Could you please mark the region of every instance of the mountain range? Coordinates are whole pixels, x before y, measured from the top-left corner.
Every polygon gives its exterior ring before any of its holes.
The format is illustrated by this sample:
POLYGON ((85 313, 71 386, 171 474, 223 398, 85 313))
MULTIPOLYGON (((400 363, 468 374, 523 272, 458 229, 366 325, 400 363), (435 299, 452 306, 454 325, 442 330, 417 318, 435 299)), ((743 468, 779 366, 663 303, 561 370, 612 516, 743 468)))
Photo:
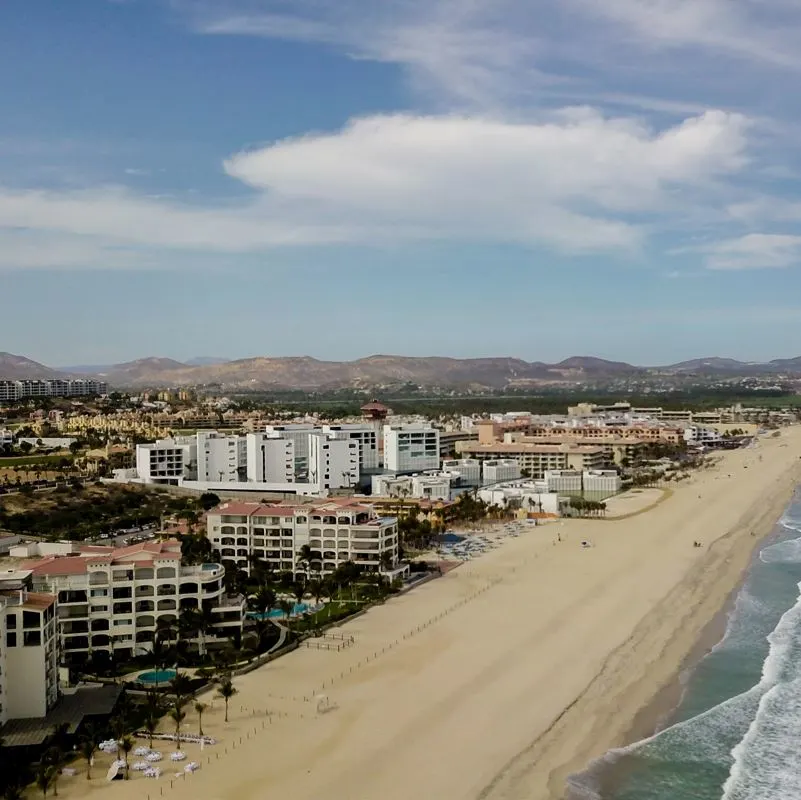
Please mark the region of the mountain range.
POLYGON ((309 357, 262 357, 234 360, 202 357, 186 362, 160 357, 150 357, 119 364, 100 366, 77 366, 54 369, 21 356, 0 352, 0 379, 95 377, 105 380, 112 386, 121 388, 204 385, 216 384, 237 390, 370 388, 403 384, 459 389, 504 388, 594 382, 643 378, 701 376, 723 378, 782 375, 801 378, 801 357, 756 363, 717 357, 701 358, 665 366, 647 367, 586 356, 575 356, 554 364, 506 357, 462 359, 442 357, 416 357, 377 355, 346 362, 324 361, 309 357))

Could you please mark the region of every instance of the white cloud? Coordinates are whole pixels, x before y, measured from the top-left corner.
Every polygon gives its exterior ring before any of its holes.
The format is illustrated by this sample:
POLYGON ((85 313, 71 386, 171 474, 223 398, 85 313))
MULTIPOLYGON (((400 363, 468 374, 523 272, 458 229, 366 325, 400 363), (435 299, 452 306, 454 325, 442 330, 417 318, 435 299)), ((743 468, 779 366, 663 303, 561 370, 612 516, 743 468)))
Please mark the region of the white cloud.
POLYGON ((254 36, 327 45, 353 58, 397 64, 407 69, 415 87, 453 107, 467 103, 486 108, 519 107, 518 100, 552 94, 565 98, 595 92, 645 97, 669 113, 702 102, 718 106, 720 90, 727 91, 738 67, 748 83, 754 65, 770 70, 797 71, 801 66, 797 43, 801 30, 801 4, 793 0, 683 0, 471 0, 247 0, 171 0, 197 31, 208 34, 254 36), (726 58, 726 69, 720 70, 720 57, 726 58))
POLYGON ((280 246, 440 240, 494 241, 549 247, 560 252, 631 251, 640 245, 655 214, 667 219, 703 209, 711 183, 736 173, 745 165, 747 121, 738 115, 710 112, 657 132, 630 118, 607 119, 589 108, 566 109, 535 122, 513 123, 496 119, 455 116, 376 116, 355 120, 341 131, 288 139, 233 156, 224 164, 228 174, 254 189, 251 197, 236 204, 197 206, 139 195, 118 186, 75 191, 0 190, 0 228, 27 231, 25 242, 0 258, 5 267, 35 266, 59 255, 49 244, 39 256, 32 253, 34 235, 78 238, 69 248, 66 264, 78 263, 94 239, 101 260, 113 246, 243 253, 280 246))
POLYGON ((782 234, 749 233, 743 236, 715 243, 702 249, 707 255, 707 266, 715 270, 742 270, 787 268, 801 263, 801 236, 782 234))

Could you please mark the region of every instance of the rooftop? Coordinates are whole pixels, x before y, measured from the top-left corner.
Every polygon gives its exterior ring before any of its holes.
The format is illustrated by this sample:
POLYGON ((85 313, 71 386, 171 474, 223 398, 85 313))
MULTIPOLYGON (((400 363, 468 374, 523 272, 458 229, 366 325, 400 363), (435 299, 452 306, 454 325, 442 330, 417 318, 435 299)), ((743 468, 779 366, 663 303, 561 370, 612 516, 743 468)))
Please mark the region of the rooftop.
POLYGON ((138 564, 160 560, 181 561, 180 543, 176 540, 168 540, 163 542, 147 542, 119 548, 94 546, 81 546, 79 555, 61 556, 53 555, 27 562, 24 566, 35 575, 68 575, 85 573, 90 565, 138 564))

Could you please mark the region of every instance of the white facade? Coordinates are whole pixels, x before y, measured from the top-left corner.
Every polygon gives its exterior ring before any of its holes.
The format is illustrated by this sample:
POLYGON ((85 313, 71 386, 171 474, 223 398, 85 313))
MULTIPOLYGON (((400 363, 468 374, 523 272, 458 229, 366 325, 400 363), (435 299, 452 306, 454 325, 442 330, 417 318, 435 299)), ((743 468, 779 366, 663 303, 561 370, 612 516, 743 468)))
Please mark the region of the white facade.
POLYGON ((33 586, 58 595, 58 625, 65 658, 83 657, 92 650, 105 650, 127 657, 151 651, 158 630, 168 626, 171 638, 176 638, 180 612, 185 608, 205 609, 213 616, 213 630, 194 641, 224 639, 242 629, 246 600, 241 596, 226 596, 223 584, 224 569, 219 563, 182 567, 179 541, 138 544, 124 548, 98 547, 85 548, 76 555, 66 557, 52 556, 31 564, 33 586))
POLYGON ((52 595, 30 592, 27 587, 31 572, 22 571, 14 574, 14 579, 0 575, 0 585, 7 586, 13 583, 20 587, 14 590, 3 589, 0 598, 0 725, 10 719, 44 717, 57 701, 59 696, 58 654, 59 650, 56 623, 56 598, 52 595))
POLYGON ((308 446, 309 482, 320 487, 321 492, 338 488, 350 488, 356 485, 359 479, 359 457, 360 447, 358 439, 331 439, 322 434, 310 434, 308 438, 308 446))
POLYGON ((708 446, 719 444, 723 438, 720 432, 714 429, 695 426, 692 426, 685 429, 684 434, 684 439, 688 444, 708 446))
POLYGON ((552 492, 567 493, 580 493, 582 490, 582 479, 583 475, 582 471, 576 470, 549 470, 544 473, 544 478, 548 491, 552 492))
POLYGON ((620 492, 622 484, 622 480, 619 474, 614 470, 597 470, 595 471, 584 471, 582 478, 584 491, 609 493, 610 495, 620 492))
POLYGON ((13 444, 14 440, 14 436, 11 430, 3 428, 4 429, 0 429, 0 446, 9 445, 13 444))
POLYGON ((453 477, 455 482, 462 486, 471 486, 476 487, 480 485, 482 476, 481 463, 478 459, 447 459, 442 462, 443 472, 450 473, 453 477))
POLYGON ((345 424, 324 425, 322 429, 323 433, 330 434, 338 438, 347 438, 357 441, 360 446, 359 464, 361 473, 376 471, 379 467, 378 442, 378 435, 375 427, 368 425, 351 423, 345 424))
POLYGON ((197 444, 197 480, 204 481, 234 482, 244 480, 247 469, 247 443, 245 437, 222 435, 214 431, 201 431, 196 434, 197 444))
POLYGON ((295 478, 299 481, 306 481, 308 475, 309 435, 322 430, 312 424, 298 423, 299 424, 276 425, 267 425, 264 433, 273 438, 286 439, 292 441, 294 446, 295 470, 295 478))
POLYGON ((351 562, 373 571, 394 571, 398 566, 398 531, 396 517, 378 517, 371 507, 352 502, 338 503, 331 502, 320 506, 276 506, 253 503, 229 502, 214 509, 207 514, 207 534, 216 555, 221 561, 233 560, 242 569, 250 570, 249 556, 257 556, 274 570, 331 574, 339 566, 351 562), (313 554, 310 564, 299 564, 298 559, 303 545, 308 545, 313 554))
POLYGON ((194 437, 158 440, 153 443, 136 445, 136 469, 141 480, 146 483, 167 484, 177 485, 181 479, 193 480, 196 476, 197 456, 197 443, 194 437))
POLYGON ((62 380, 35 380, 27 379, 25 380, 0 380, 0 401, 14 401, 31 397, 69 396, 89 396, 106 394, 108 390, 107 383, 88 379, 62 380))
POLYGON ((413 475, 411 480, 412 486, 412 497, 430 500, 450 500, 451 484, 450 476, 445 474, 436 474, 434 475, 413 475))
POLYGON ((492 460, 484 461, 482 465, 483 476, 482 479, 483 485, 489 485, 501 482, 511 481, 519 479, 521 475, 519 464, 516 459, 505 459, 501 460, 492 460))
POLYGON ((247 481, 257 483, 295 483, 295 440, 288 438, 279 438, 266 434, 255 433, 247 435, 247 481))
POLYGON ((425 425, 384 425, 384 466, 387 470, 399 473, 418 472, 439 469, 439 431, 425 425))
POLYGON ((556 515, 560 514, 558 496, 557 492, 545 492, 533 482, 519 482, 504 486, 500 485, 483 488, 478 491, 478 497, 489 505, 495 505, 501 508, 510 508, 519 509, 527 513, 542 513, 556 515))
POLYGON ((411 496, 412 490, 412 476, 397 476, 393 474, 381 474, 372 476, 371 483, 371 493, 376 496, 387 497, 400 497, 411 496))

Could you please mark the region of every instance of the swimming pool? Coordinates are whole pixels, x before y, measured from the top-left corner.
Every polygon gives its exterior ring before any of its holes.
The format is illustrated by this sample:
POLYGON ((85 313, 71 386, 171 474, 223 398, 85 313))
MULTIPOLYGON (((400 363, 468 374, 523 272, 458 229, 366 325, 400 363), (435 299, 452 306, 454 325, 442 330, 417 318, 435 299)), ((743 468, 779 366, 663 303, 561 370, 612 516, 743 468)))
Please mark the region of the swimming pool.
MULTIPOLYGON (((269 619, 285 618, 285 612, 279 609, 272 609, 265 614, 256 612, 248 612, 247 617, 260 620, 269 619)), ((315 611, 306 603, 295 603, 291 612, 290 611, 290 616, 298 616, 309 611, 315 611)))
POLYGON ((176 677, 176 671, 171 669, 165 670, 154 670, 141 673, 137 676, 137 681, 145 685, 166 684, 176 677))

